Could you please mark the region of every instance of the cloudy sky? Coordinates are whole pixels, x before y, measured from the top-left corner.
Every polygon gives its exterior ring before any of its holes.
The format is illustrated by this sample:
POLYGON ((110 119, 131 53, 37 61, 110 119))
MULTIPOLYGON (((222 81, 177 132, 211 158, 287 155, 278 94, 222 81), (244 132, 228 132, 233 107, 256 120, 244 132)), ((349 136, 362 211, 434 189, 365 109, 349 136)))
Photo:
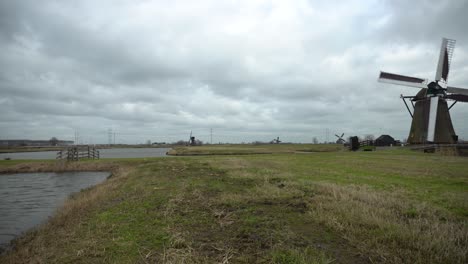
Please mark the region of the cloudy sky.
MULTIPOLYGON (((373 134, 389 134, 400 140, 407 137, 411 120, 399 94, 414 95, 417 89, 376 82, 380 70, 433 79, 442 37, 457 39, 449 80, 450 85, 468 88, 468 0, 416 1, 304 1, 221 1, 217 0, 179 1, 90 0, 78 1, 16 1, 0 0, 0 139, 48 139, 53 136, 63 139, 74 140, 76 130, 82 143, 107 143, 109 128, 116 136, 116 143, 141 143, 147 140, 170 142, 188 138, 191 129, 197 138, 209 142, 211 128, 214 142, 249 142, 255 140, 268 141, 278 136, 284 141, 309 142, 316 136, 320 141, 334 139, 334 134, 358 135, 373 134)), ((450 110, 456 133, 468 140, 468 104, 459 103, 450 110)))

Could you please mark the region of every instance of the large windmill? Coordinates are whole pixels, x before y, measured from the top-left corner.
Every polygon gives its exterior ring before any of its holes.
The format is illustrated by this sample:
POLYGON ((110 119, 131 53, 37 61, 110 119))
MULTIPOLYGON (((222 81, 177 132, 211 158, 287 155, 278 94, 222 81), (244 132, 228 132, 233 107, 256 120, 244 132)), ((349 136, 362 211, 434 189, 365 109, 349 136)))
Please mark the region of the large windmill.
POLYGON ((419 88, 423 88, 414 96, 402 96, 402 98, 410 98, 414 108, 412 115, 412 123, 408 139, 409 144, 436 143, 447 143, 451 144, 457 142, 458 137, 455 133, 450 116, 449 109, 457 102, 468 102, 468 89, 452 87, 447 85, 447 81, 449 73, 451 61, 455 45, 455 40, 443 38, 435 77, 435 81, 429 83, 427 79, 405 76, 381 71, 378 81, 388 83, 419 88), (449 108, 446 100, 452 100, 454 101, 449 108))

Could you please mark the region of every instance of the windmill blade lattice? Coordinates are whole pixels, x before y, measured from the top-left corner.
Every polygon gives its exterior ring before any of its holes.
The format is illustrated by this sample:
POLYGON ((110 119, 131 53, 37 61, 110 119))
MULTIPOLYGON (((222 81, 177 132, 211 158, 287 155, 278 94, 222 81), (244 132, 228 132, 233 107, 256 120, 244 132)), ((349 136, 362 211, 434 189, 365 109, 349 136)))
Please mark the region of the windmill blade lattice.
POLYGON ((436 82, 441 80, 447 83, 449 71, 455 46, 456 41, 451 39, 443 38, 440 52, 439 57, 435 78, 436 82))

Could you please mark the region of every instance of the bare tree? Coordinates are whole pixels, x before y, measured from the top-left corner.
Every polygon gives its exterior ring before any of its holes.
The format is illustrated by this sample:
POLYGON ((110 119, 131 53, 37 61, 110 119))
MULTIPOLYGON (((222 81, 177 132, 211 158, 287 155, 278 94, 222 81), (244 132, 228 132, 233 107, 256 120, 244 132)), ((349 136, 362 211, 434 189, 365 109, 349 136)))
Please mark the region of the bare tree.
POLYGON ((57 146, 59 141, 56 137, 52 137, 49 141, 50 145, 55 146, 57 146))
POLYGON ((364 140, 369 140, 373 141, 375 139, 374 135, 370 134, 366 134, 368 135, 365 135, 364 140))
POLYGON ((172 144, 177 145, 188 145, 188 142, 183 140, 180 140, 174 143, 172 144))
POLYGON ((313 144, 318 144, 318 140, 317 137, 313 137, 312 142, 313 140, 313 144))

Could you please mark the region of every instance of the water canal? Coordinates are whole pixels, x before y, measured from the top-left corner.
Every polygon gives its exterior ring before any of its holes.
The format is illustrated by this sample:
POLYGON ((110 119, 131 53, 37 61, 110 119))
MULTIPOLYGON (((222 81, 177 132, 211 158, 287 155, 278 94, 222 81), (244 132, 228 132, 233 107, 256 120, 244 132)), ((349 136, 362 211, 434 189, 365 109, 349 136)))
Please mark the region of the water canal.
POLYGON ((64 201, 71 194, 92 186, 104 181, 110 174, 109 172, 65 172, 63 173, 30 173, 8 174, 0 175, 0 251, 8 246, 10 241, 24 232, 47 220, 64 201))
MULTIPOLYGON (((101 159, 102 158, 144 158, 159 157, 166 156, 166 152, 170 151, 170 148, 113 148, 109 149, 99 149, 101 159)), ((56 159, 57 151, 44 151, 40 152, 26 152, 8 153, 4 153, 0 154, 0 161, 8 158, 14 160, 42 159, 56 159)))

